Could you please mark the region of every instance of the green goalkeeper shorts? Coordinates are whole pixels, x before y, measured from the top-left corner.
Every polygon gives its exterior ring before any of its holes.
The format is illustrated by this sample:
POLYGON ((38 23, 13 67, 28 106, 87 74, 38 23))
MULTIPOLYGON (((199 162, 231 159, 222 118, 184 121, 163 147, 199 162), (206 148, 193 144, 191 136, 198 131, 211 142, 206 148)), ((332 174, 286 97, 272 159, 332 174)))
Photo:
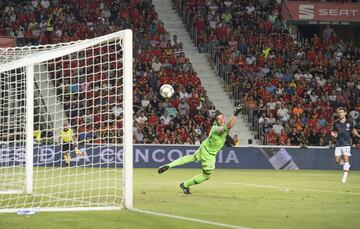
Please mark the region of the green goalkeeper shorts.
POLYGON ((205 147, 201 146, 195 153, 194 155, 197 161, 201 161, 203 172, 206 173, 211 174, 212 170, 214 170, 215 169, 216 155, 213 155, 209 154, 205 147))

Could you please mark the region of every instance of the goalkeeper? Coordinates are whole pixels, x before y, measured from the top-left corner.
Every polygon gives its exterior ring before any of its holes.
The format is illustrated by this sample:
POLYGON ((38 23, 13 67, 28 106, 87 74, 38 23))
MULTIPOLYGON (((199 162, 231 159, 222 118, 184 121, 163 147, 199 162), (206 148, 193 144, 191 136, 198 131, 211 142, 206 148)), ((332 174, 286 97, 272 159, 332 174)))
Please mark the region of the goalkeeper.
POLYGON ((192 162, 197 161, 201 161, 202 167, 202 173, 192 178, 181 183, 180 187, 185 194, 192 194, 189 187, 196 184, 199 184, 209 179, 211 174, 215 167, 216 156, 218 152, 224 145, 228 132, 236 123, 238 114, 242 111, 243 106, 241 103, 234 112, 234 114, 226 124, 226 117, 220 112, 218 110, 215 115, 215 121, 208 136, 201 145, 199 149, 192 155, 188 155, 180 158, 168 164, 159 167, 158 172, 160 174, 164 172, 170 168, 192 162))
POLYGON ((64 123, 64 127, 61 131, 60 135, 60 139, 62 147, 63 156, 65 161, 67 165, 69 165, 71 160, 71 152, 75 150, 76 155, 81 155, 81 153, 78 148, 77 146, 77 142, 73 139, 75 138, 73 130, 70 128, 68 123, 64 123))

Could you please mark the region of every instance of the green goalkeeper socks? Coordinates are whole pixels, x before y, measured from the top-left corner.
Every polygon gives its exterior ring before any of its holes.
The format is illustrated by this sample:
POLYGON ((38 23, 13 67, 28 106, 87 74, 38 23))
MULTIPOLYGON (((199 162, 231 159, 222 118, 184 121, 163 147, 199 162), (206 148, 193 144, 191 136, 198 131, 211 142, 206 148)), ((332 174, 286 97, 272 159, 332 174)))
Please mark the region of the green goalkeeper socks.
POLYGON ((194 155, 189 155, 182 157, 168 164, 168 165, 170 168, 181 165, 192 162, 196 161, 196 159, 194 155))
POLYGON ((185 181, 184 183, 185 187, 187 187, 197 184, 199 184, 209 179, 210 177, 210 176, 205 174, 201 174, 199 175, 198 175, 190 179, 185 181))

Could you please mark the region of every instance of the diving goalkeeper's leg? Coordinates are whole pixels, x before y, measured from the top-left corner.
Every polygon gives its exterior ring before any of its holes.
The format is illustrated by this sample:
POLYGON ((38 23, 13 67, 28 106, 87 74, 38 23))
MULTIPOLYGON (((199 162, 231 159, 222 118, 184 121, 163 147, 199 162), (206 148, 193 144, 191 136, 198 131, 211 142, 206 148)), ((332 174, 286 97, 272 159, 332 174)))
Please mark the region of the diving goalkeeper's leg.
POLYGON ((210 155, 209 155, 203 159, 206 159, 202 161, 202 168, 203 173, 196 176, 188 180, 187 180, 180 184, 180 186, 185 194, 191 194, 190 187, 189 189, 190 186, 199 184, 209 179, 212 172, 215 168, 215 157, 210 155))
POLYGON ((181 157, 174 161, 168 164, 162 165, 162 166, 158 168, 158 173, 160 174, 164 172, 170 168, 181 165, 196 161, 197 161, 196 156, 196 154, 192 154, 194 155, 188 155, 181 157))
POLYGON ((160 174, 166 171, 170 168, 181 165, 196 161, 200 160, 199 159, 199 155, 202 149, 202 147, 201 147, 192 155, 188 155, 181 157, 174 161, 170 163, 163 165, 158 168, 158 173, 160 174))
POLYGON ((195 176, 195 177, 192 178, 183 182, 180 184, 180 188, 183 190, 184 194, 191 194, 190 187, 190 186, 194 185, 199 184, 209 179, 212 171, 207 171, 203 170, 203 173, 195 176))

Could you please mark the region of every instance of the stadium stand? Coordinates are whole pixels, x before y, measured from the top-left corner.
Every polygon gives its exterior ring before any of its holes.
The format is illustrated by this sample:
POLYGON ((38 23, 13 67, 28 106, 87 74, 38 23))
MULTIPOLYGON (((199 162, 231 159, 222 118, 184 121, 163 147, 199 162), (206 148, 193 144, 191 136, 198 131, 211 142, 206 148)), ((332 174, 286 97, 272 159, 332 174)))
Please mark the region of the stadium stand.
MULTIPOLYGON (((20 1, 5 0, 0 2, 0 35, 16 37, 18 46, 28 45, 51 44, 91 38, 128 28, 132 29, 134 33, 134 96, 135 121, 134 126, 134 143, 197 144, 204 138, 211 125, 210 119, 214 114, 215 108, 209 99, 196 73, 192 67, 191 62, 182 51, 182 43, 178 41, 176 36, 171 38, 158 18, 151 1, 107 0, 98 1, 94 0, 87 1, 83 0, 66 0, 50 1, 46 0, 20 1), (164 100, 158 93, 160 85, 164 83, 172 84, 177 92, 171 100, 164 100)), ((77 130, 79 140, 99 143, 99 139, 112 143, 120 143, 121 139, 122 115, 122 109, 118 104, 122 102, 122 97, 118 94, 119 82, 111 75, 106 76, 99 74, 99 69, 79 73, 71 70, 72 66, 76 67, 77 63, 69 61, 66 74, 57 74, 57 68, 56 63, 52 63, 48 66, 55 84, 58 88, 58 95, 62 100, 73 129, 77 130), (88 109, 89 105, 83 101, 95 101, 96 109, 88 109), (96 122, 95 129, 91 129, 85 124, 91 121, 96 122), (112 136, 101 136, 107 129, 111 129, 112 136), (100 115, 100 110, 107 111, 109 115, 100 115), (101 85, 96 81, 100 78, 104 80, 101 85), (98 99, 101 94, 103 99, 98 99), (110 103, 115 105, 110 108, 110 103), (92 83, 85 84, 84 81, 92 83)), ((96 65, 101 59, 88 58, 96 65)))
MULTIPOLYGON (((247 107, 246 115, 262 144, 307 145, 327 145, 332 144, 329 134, 333 118, 331 114, 338 107, 343 106, 347 108, 352 118, 359 123, 360 102, 359 95, 360 52, 359 48, 340 39, 329 26, 321 36, 316 34, 310 39, 297 44, 289 34, 279 12, 280 6, 276 1, 251 1, 245 4, 239 1, 175 0, 174 6, 185 22, 200 51, 209 53, 211 61, 217 68, 231 99, 244 102, 247 107)), ((50 1, 46 0, 20 1, 5 0, 0 2, 0 11, 3 16, 0 20, 0 35, 15 37, 19 46, 65 42, 81 39, 91 38, 130 27, 135 33, 135 56, 134 69, 136 81, 134 90, 135 120, 135 142, 140 143, 150 142, 171 143, 195 143, 203 138, 211 125, 209 121, 215 109, 207 98, 206 92, 187 58, 182 51, 182 45, 176 37, 170 38, 150 1, 88 1, 80 0, 75 2, 68 0, 50 1), (158 94, 159 85, 165 83, 173 84, 178 92, 172 100, 164 101, 158 94), (186 124, 184 132, 175 126, 186 124), (141 132, 136 139, 139 128, 141 132)), ((85 90, 77 75, 72 75, 72 80, 57 77, 56 83, 63 98, 70 104, 73 99, 82 99, 70 95, 72 90, 85 90)), ((74 106, 67 106, 70 122, 81 133, 86 129, 81 120, 91 117, 102 120, 97 114, 74 106)), ((121 108, 115 105, 110 116, 105 118, 111 121, 108 128, 114 128, 114 135, 122 133, 116 133, 116 127, 122 127, 116 120, 121 120, 121 108)), ((101 134, 100 125, 97 130, 89 130, 89 138, 95 138, 101 134)), ((115 83, 109 79, 109 85, 115 83)))
MULTIPOLYGON (((251 128, 263 144, 300 145, 321 145, 325 146, 333 144, 330 134, 331 126, 334 120, 333 111, 338 107, 346 107, 354 121, 359 123, 360 89, 359 77, 360 71, 360 51, 358 47, 340 38, 329 25, 322 35, 314 34, 311 39, 304 39, 300 42, 295 42, 293 38, 289 33, 280 15, 280 6, 278 1, 269 0, 251 1, 242 1, 230 0, 224 1, 206 0, 174 0, 174 7, 185 23, 200 52, 208 52, 211 61, 223 81, 230 98, 237 102, 241 101, 246 104, 247 110, 245 114, 248 118, 251 128)), ((360 146, 355 138, 353 144, 360 146)))

